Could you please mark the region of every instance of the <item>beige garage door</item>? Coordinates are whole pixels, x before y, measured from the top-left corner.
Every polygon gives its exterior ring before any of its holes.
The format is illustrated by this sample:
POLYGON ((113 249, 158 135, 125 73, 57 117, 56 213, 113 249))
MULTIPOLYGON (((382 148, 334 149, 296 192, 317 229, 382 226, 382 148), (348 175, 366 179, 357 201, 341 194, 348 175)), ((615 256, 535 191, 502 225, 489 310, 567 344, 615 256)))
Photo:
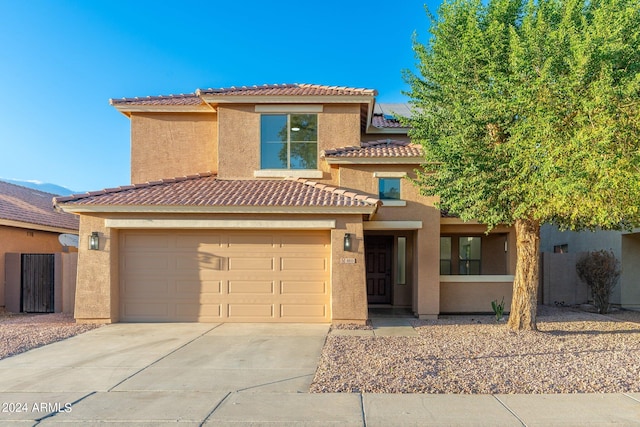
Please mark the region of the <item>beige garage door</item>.
POLYGON ((130 230, 120 232, 120 316, 122 321, 199 322, 327 322, 331 321, 330 298, 330 231, 324 231, 161 231, 145 231, 130 230))

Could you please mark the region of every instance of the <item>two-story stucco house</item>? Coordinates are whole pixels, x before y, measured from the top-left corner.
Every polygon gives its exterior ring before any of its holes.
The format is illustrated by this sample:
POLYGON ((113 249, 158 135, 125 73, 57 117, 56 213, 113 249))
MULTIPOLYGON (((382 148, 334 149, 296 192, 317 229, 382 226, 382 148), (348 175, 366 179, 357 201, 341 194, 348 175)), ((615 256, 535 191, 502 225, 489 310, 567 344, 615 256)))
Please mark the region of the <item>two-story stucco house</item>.
POLYGON ((446 312, 487 312, 493 299, 510 301, 515 265, 515 237, 511 228, 500 227, 485 235, 486 227, 442 216, 434 206, 435 199, 422 196, 410 179, 423 160, 420 146, 410 143, 406 129, 388 113, 407 108, 402 105, 376 105, 374 90, 304 84, 287 84, 199 90, 192 94, 111 100, 112 105, 131 120, 131 185, 55 199, 57 208, 80 215, 80 246, 75 315, 79 321, 310 322, 366 322, 369 306, 409 307, 417 317, 430 318, 446 312), (88 246, 93 235, 94 250, 88 246))

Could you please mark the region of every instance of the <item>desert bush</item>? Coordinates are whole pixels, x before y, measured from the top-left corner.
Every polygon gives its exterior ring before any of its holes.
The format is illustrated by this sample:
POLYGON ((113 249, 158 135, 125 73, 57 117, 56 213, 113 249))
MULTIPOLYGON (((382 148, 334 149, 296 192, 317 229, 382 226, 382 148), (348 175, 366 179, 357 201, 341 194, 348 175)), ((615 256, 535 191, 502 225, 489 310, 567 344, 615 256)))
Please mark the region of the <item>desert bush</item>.
POLYGON ((601 314, 607 314, 610 308, 609 299, 612 291, 618 282, 621 272, 619 263, 612 251, 601 250, 590 252, 584 255, 577 261, 576 266, 577 273, 580 279, 586 283, 590 289, 596 309, 601 314))

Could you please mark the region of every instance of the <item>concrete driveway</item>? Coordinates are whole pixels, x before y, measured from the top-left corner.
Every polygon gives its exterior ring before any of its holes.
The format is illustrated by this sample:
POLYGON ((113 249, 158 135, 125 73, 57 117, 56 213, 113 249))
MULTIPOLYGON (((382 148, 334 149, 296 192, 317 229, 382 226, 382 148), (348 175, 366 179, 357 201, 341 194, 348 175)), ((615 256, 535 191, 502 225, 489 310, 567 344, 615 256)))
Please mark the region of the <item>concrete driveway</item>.
POLYGON ((154 424, 179 421, 195 425, 216 421, 212 414, 224 401, 230 406, 232 422, 234 409, 241 418, 243 402, 249 402, 257 396, 271 396, 260 400, 266 407, 276 405, 279 394, 306 393, 313 378, 329 325, 213 324, 113 324, 0 361, 0 399, 0 424, 11 420, 29 425, 110 421, 154 424))

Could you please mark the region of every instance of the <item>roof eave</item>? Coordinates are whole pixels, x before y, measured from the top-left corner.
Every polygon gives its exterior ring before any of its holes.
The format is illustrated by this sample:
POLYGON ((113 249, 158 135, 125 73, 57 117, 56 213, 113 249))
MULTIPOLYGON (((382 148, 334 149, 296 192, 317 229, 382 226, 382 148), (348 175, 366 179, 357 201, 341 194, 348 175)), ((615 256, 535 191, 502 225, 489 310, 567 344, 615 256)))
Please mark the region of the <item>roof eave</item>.
POLYGON ((323 103, 327 104, 334 103, 372 103, 374 99, 374 95, 322 95, 318 96, 310 95, 288 95, 284 96, 272 95, 230 95, 208 94, 198 93, 202 100, 210 104, 261 104, 266 103, 270 104, 285 103, 293 104, 296 103, 304 104, 311 103, 323 103))
POLYGON ((78 228, 69 228, 65 227, 30 223, 22 221, 18 221, 5 219, 0 219, 0 226, 5 226, 17 228, 58 233, 63 233, 78 234, 78 228))
POLYGON ((410 129, 411 128, 405 127, 385 128, 369 125, 366 131, 367 134, 396 134, 407 135, 410 129))
POLYGON ((121 113, 128 117, 130 117, 132 113, 186 113, 216 113, 217 110, 212 106, 208 104, 194 105, 142 105, 138 104, 134 105, 126 104, 114 104, 110 104, 115 107, 121 113))
POLYGON ((424 157, 365 157, 361 158, 355 157, 325 157, 324 160, 329 164, 386 164, 384 165, 393 164, 405 165, 410 164, 420 165, 424 163, 424 157))
POLYGON ((74 204, 58 204, 57 208, 65 212, 77 214, 92 213, 159 213, 163 214, 170 213, 196 214, 207 213, 223 213, 232 214, 253 213, 278 214, 374 214, 378 207, 377 203, 364 206, 244 206, 156 206, 134 205, 96 205, 74 204))

